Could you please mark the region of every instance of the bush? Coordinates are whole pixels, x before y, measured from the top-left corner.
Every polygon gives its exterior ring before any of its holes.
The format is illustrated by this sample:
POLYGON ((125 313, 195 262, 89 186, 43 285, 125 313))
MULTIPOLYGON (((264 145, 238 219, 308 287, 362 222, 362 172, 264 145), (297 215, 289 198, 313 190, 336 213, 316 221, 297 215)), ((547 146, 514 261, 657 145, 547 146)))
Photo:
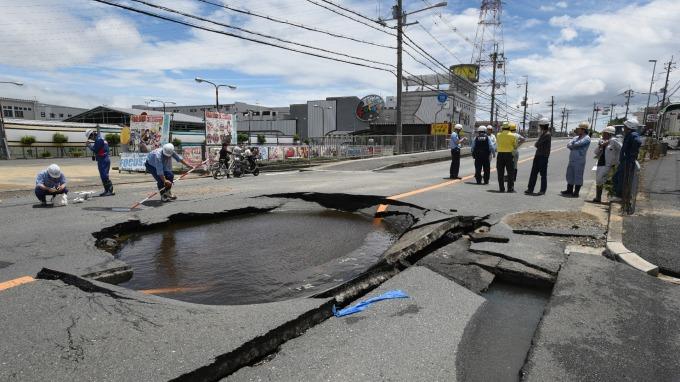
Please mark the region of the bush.
POLYGON ((266 138, 264 134, 257 134, 257 143, 261 145, 266 143, 266 138))
POLYGON ((23 136, 20 140, 21 144, 27 146, 29 146, 35 143, 36 141, 36 140, 35 136, 26 135, 28 136, 23 136))
POLYGON ((171 142, 175 147, 176 148, 180 148, 182 143, 182 141, 181 140, 177 138, 173 138, 172 142, 171 142))
POLYGON ((296 143, 300 141, 300 137, 297 133, 295 134, 294 134, 293 138, 293 142, 296 143))
POLYGON ((105 139, 111 147, 112 146, 118 146, 120 143, 120 135, 115 133, 109 133, 105 135, 105 139))
POLYGON ((68 142, 68 137, 65 135, 58 132, 57 132, 53 134, 52 139, 53 143, 60 145, 68 142))
POLYGON ((239 144, 242 143, 248 142, 249 140, 249 134, 240 132, 240 133, 237 134, 237 140, 239 144))
POLYGON ((51 153, 49 151, 45 151, 40 154, 40 156, 43 158, 47 158, 51 157, 51 153))
POLYGON ((305 138, 303 142, 307 145, 311 144, 310 143, 310 140, 307 138, 305 138))
POLYGON ((78 158, 83 156, 83 151, 80 149, 72 148, 69 150, 69 154, 74 158, 78 158))

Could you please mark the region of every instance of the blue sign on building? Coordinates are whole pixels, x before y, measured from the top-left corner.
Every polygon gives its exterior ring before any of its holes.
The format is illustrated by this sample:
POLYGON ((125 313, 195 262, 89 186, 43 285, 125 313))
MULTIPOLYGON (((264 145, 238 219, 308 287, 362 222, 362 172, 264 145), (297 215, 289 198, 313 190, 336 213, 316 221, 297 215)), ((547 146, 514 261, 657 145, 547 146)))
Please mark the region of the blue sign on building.
POLYGON ((447 94, 442 92, 437 95, 437 99, 439 103, 443 103, 442 104, 446 102, 448 98, 448 96, 447 94))

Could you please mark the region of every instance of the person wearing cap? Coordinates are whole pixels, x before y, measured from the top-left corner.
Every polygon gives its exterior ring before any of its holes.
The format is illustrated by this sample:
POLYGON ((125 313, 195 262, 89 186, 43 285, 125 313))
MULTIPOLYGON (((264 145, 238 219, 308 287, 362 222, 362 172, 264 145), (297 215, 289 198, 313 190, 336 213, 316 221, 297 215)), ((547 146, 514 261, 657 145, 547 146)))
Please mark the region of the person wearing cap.
POLYGON ((562 196, 579 197, 580 188, 583 184, 583 176, 587 158, 586 155, 591 142, 590 138, 587 134, 590 126, 587 122, 581 122, 576 129, 576 136, 568 143, 567 147, 570 151, 569 162, 566 173, 567 189, 561 192, 562 196))
POLYGON ((536 150, 533 161, 528 185, 527 189, 524 193, 528 195, 534 195, 534 190, 537 180, 539 173, 541 177, 541 183, 540 190, 537 195, 544 195, 547 190, 547 170, 551 147, 551 135, 549 127, 549 123, 547 119, 542 119, 539 121, 540 135, 535 144, 536 150))
MULTIPOLYGON (((500 192, 505 192, 506 190, 505 184, 506 180, 505 176, 506 172, 511 175, 514 174, 514 169, 513 152, 515 151, 517 144, 517 139, 515 135, 510 132, 510 127, 508 123, 504 123, 502 126, 502 131, 496 136, 497 163, 497 172, 500 192)), ((512 193, 514 192, 514 176, 507 176, 507 192, 512 193)))
POLYGON ((461 132, 462 128, 462 124, 456 124, 450 138, 450 145, 452 160, 450 166, 450 179, 461 179, 459 176, 460 160, 460 156, 461 144, 465 142, 466 138, 462 138, 459 136, 461 132))
POLYGON ((510 123, 510 132, 515 135, 517 141, 517 145, 513 153, 513 163, 514 169, 513 178, 513 182, 517 181, 518 164, 519 154, 519 148, 526 140, 526 138, 517 132, 517 125, 514 123, 510 123))
POLYGON ((635 168, 635 163, 637 159, 642 142, 639 134, 636 130, 641 126, 636 118, 631 118, 624 122, 624 137, 619 158, 619 165, 615 174, 614 181, 614 192, 616 197, 622 197, 625 184, 629 183, 632 178, 632 175, 635 168))
POLYGON ((485 126, 480 126, 478 129, 478 134, 471 142, 471 152, 474 160, 475 168, 475 179, 477 184, 481 184, 483 178, 484 184, 488 184, 490 177, 490 157, 495 151, 495 147, 487 135, 485 126), (485 172, 482 178, 482 170, 485 172))
POLYGON ((487 125, 489 126, 486 126, 487 131, 487 135, 492 144, 493 144, 494 150, 490 155, 489 159, 491 163, 492 159, 496 157, 496 153, 495 149, 497 144, 496 137, 494 134, 494 129, 492 125, 487 125))
POLYGON ((165 202, 176 199, 176 196, 172 194, 171 189, 173 184, 174 176, 172 169, 172 159, 192 169, 192 166, 188 163, 175 152, 173 143, 166 143, 160 148, 155 149, 148 153, 145 165, 146 169, 154 178, 157 182, 157 186, 161 194, 161 200, 165 202))
POLYGON ((612 126, 606 126, 602 132, 602 137, 599 142, 598 146, 595 151, 595 155, 597 159, 596 178, 596 196, 592 201, 600 204, 603 191, 603 187, 606 181, 611 168, 618 165, 621 148, 621 144, 615 137, 615 128, 612 126))
POLYGON ((107 141, 94 129, 88 129, 85 133, 86 139, 87 140, 86 145, 94 154, 93 160, 94 158, 96 160, 99 173, 104 189, 104 191, 98 196, 110 196, 115 195, 113 189, 113 185, 109 177, 109 173, 111 164, 109 154, 109 146, 107 141))
POLYGON ((47 205, 46 196, 52 196, 53 197, 60 194, 68 194, 68 190, 66 186, 67 181, 59 166, 56 164, 52 164, 44 170, 38 173, 36 179, 35 194, 43 206, 47 205))

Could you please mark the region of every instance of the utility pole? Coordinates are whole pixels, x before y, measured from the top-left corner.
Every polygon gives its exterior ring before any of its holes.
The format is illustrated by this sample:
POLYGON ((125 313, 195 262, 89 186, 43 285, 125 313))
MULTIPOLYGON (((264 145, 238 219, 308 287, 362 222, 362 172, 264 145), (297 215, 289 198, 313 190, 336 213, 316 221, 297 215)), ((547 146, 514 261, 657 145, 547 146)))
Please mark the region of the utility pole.
POLYGON ((403 38, 403 5, 402 0, 397 0, 397 4, 393 9, 393 15, 397 20, 397 94, 396 117, 396 137, 395 144, 397 153, 401 153, 401 143, 403 130, 402 121, 402 83, 403 71, 402 54, 403 46, 402 48, 403 38))
POLYGON ((494 53, 491 54, 492 63, 493 67, 492 71, 491 92, 491 99, 490 118, 491 124, 495 126, 494 119, 495 100, 496 78, 497 59, 498 55, 497 50, 497 45, 494 45, 494 53))
POLYGON ((629 108, 630 98, 632 98, 633 94, 634 93, 632 89, 630 89, 626 91, 622 94, 626 97, 626 109, 624 119, 628 119, 629 108))
POLYGON ((566 104, 561 111, 561 123, 560 134, 563 131, 564 127, 565 118, 566 112, 566 104))
POLYGON ((550 130, 552 134, 554 131, 554 104, 555 104, 554 100, 554 96, 551 96, 551 105, 550 103, 551 109, 551 113, 550 130))
POLYGON ((522 129, 524 134, 526 134, 526 119, 527 113, 528 93, 528 76, 526 77, 525 86, 525 92, 523 102, 524 109, 523 110, 523 116, 522 129))
POLYGON ((565 130, 565 134, 568 133, 568 128, 569 114, 571 110, 568 110, 567 108, 566 113, 565 130))
POLYGON ((672 56, 670 61, 667 64, 666 68, 667 70, 665 84, 663 90, 663 97, 661 103, 661 107, 662 109, 665 105, 666 98, 668 89, 669 76, 671 69, 672 71, 673 60, 674 56, 672 56))
POLYGON ((616 104, 612 103, 610 105, 610 119, 609 124, 611 124, 614 118, 614 113, 616 104))
POLYGON ((592 132, 594 128, 596 115, 597 106, 596 102, 594 102, 591 117, 590 123, 591 121, 591 126, 589 134, 589 136, 592 136, 592 132))
POLYGON ((647 102, 646 107, 644 111, 644 115, 643 119, 644 119, 642 123, 646 126, 649 107, 652 91, 654 80, 657 61, 658 60, 649 60, 649 62, 653 62, 653 67, 652 76, 650 81, 650 85, 647 102))

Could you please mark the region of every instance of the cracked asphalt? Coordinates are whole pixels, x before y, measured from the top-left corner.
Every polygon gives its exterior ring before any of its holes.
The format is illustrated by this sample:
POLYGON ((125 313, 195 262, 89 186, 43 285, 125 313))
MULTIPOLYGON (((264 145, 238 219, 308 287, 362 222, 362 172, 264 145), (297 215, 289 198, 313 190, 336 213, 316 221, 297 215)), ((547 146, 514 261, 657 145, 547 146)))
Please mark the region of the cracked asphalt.
MULTIPOLYGON (((309 327, 324 337, 323 325, 333 325, 331 320, 319 325, 330 313, 327 299, 297 299, 268 304, 233 306, 210 306, 191 304, 143 294, 102 283, 95 284, 118 292, 123 298, 114 298, 108 294, 84 290, 61 280, 38 280, 0 291, 0 328, 5 335, 0 346, 0 380, 128 380, 211 379, 228 374, 264 355, 252 349, 267 347, 258 339, 273 338, 272 347, 299 335, 300 344, 313 338, 302 333, 309 327)), ((380 165, 335 164, 321 171, 286 172, 217 181, 210 178, 190 179, 177 183, 174 191, 180 200, 163 205, 151 200, 140 210, 126 213, 110 211, 112 207, 127 208, 153 190, 148 183, 117 185, 117 195, 61 208, 34 208, 36 202, 30 194, 0 198, 0 283, 27 276, 34 277, 43 267, 82 276, 102 270, 126 268, 126 264, 96 247, 93 233, 137 219, 142 224, 162 223, 169 219, 249 207, 263 209, 274 208, 286 203, 286 197, 265 198, 261 195, 303 192, 385 196, 400 195, 400 201, 414 204, 446 217, 446 213, 470 216, 488 216, 493 224, 507 214, 527 210, 578 210, 584 205, 585 192, 580 199, 561 198, 568 155, 565 141, 554 141, 548 174, 548 193, 542 197, 523 196, 534 150, 528 143, 520 149, 520 166, 515 195, 487 192, 497 188, 495 172, 489 186, 470 185, 468 180, 453 182, 446 179, 449 163, 445 162, 374 172, 380 165)), ((401 347, 399 342, 384 342, 386 350, 392 351, 410 380, 424 380, 404 368, 406 360, 414 361, 413 349, 425 349, 434 355, 439 374, 427 374, 430 380, 456 380, 456 358, 444 356, 456 351, 464 330, 485 299, 454 283, 457 277, 442 277, 422 267, 416 278, 424 278, 433 285, 430 293, 423 293, 407 275, 393 279, 394 286, 413 290, 412 303, 420 307, 413 315, 385 301, 385 309, 403 311, 404 333, 412 326, 426 323, 428 329, 417 332, 409 346, 401 347), (459 309, 461 299, 470 302, 464 311, 459 309), (440 307, 434 296, 449 299, 440 307), (449 326, 451 320, 459 319, 461 325, 449 326), (447 328, 446 341, 441 341, 443 328, 447 328), (428 306, 436 310, 430 316, 428 306)), ((556 255, 556 245, 548 262, 541 250, 536 259, 525 253, 522 258, 506 256, 503 269, 541 270, 558 273, 566 258, 556 255)), ((325 363, 321 370, 293 368, 282 374, 280 380, 315 380, 313 376, 326 375, 331 364, 325 363)), ((368 362, 371 358, 363 357, 368 374, 356 374, 360 378, 399 379, 399 374, 381 374, 391 363, 368 362)), ((396 324, 376 311, 367 316, 356 316, 365 330, 382 327, 377 323, 396 324)), ((515 234, 508 246, 516 249, 534 237, 515 234)), ((462 177, 474 172, 471 158, 461 159, 462 177)), ((584 192, 592 185, 592 158, 589 154, 584 192)), ((357 359, 375 352, 369 346, 352 348, 357 359)), ((333 338, 349 345, 351 339, 340 329, 333 338)), ((539 366, 549 371, 558 366, 547 362, 539 366)), ((261 380, 277 380, 276 374, 266 374, 261 380)), ((390 206, 388 212, 398 212, 402 207, 390 206)), ((329 197, 329 201, 343 201, 338 195, 329 197)), ((296 350, 292 359, 305 359, 296 350)), ((342 367, 352 369, 348 357, 342 367)), ((238 373, 239 379, 248 379, 248 374, 238 373)), ((517 374, 508 376, 508 380, 517 380, 517 374)), ((313 342, 306 351, 315 352, 313 342)), ((263 227, 263 233, 276 227, 263 227)))

